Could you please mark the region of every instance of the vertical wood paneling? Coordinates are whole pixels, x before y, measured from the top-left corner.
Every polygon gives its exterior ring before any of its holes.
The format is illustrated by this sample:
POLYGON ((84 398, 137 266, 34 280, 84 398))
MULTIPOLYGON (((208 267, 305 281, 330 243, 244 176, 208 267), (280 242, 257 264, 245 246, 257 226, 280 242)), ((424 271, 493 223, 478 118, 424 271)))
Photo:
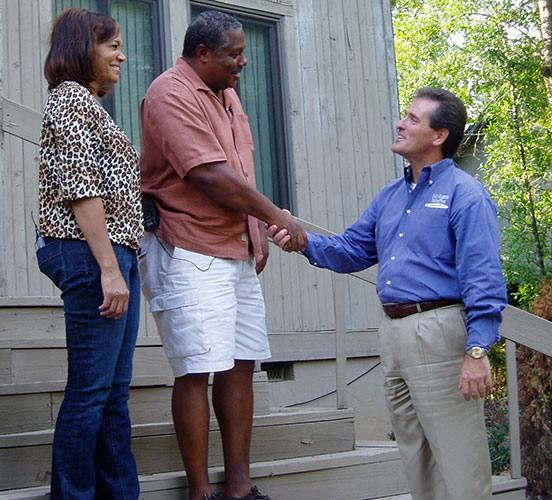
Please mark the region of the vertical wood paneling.
MULTIPOLYGON (((354 144, 354 165, 356 165, 356 180, 357 184, 356 197, 350 199, 356 203, 356 208, 351 207, 346 213, 349 218, 355 211, 358 216, 364 211, 375 193, 372 188, 372 171, 384 168, 378 163, 375 153, 379 148, 372 147, 373 139, 369 128, 372 123, 374 105, 366 100, 365 89, 374 85, 377 78, 371 71, 371 63, 366 61, 369 56, 362 42, 362 32, 373 32, 371 16, 367 16, 367 10, 363 4, 359 7, 356 3, 349 0, 344 11, 344 20, 346 28, 349 53, 347 60, 347 70, 349 74, 349 89, 351 100, 352 135, 354 144)), ((351 220, 346 220, 346 225, 350 225, 351 220)))
MULTIPOLYGON (((396 68, 394 38, 392 19, 392 7, 391 2, 384 1, 380 3, 381 11, 381 17, 382 21, 387 72, 389 81, 387 85, 387 105, 383 111, 382 117, 391 133, 384 142, 385 144, 384 150, 389 150, 396 134, 396 124, 400 117, 398 102, 399 104, 398 84, 396 76, 396 68)), ((389 160, 393 163, 386 168, 388 175, 387 181, 390 181, 392 178, 402 174, 403 159, 397 155, 393 155, 389 160)))
MULTIPOLYGON (((367 79, 364 48, 361 42, 361 30, 370 31, 372 19, 366 15, 366 8, 360 7, 355 0, 343 0, 341 17, 344 25, 344 37, 343 44, 345 52, 344 61, 347 70, 343 72, 348 78, 346 87, 349 101, 349 130, 350 144, 341 146, 340 151, 350 149, 351 158, 343 156, 339 165, 344 165, 343 172, 352 171, 347 175, 343 175, 342 186, 342 193, 351 193, 351 196, 343 195, 345 220, 344 226, 350 225, 366 208, 373 196, 371 179, 373 170, 382 169, 370 146, 368 124, 373 117, 374 109, 366 101, 364 92, 366 85, 374 85, 376 78, 372 73, 367 79)), ((366 318, 379 318, 377 311, 378 305, 377 296, 374 304, 373 288, 355 279, 348 279, 348 328, 366 326, 366 318)))
POLYGON ((292 86, 291 82, 300 82, 302 72, 300 55, 299 34, 297 27, 297 17, 287 17, 280 21, 281 50, 282 68, 282 81, 285 89, 284 96, 285 107, 284 112, 285 120, 288 131, 289 146, 290 188, 294 208, 298 213, 302 213, 304 218, 311 217, 308 187, 307 151, 304 139, 304 121, 302 101, 302 93, 296 90, 291 91, 292 86))
MULTIPOLYGON (((281 30, 283 42, 283 81, 285 86, 291 85, 293 91, 287 90, 285 97, 290 143, 289 147, 290 151, 291 185, 296 213, 306 213, 305 218, 312 218, 308 163, 315 166, 320 164, 310 158, 305 137, 305 124, 310 119, 305 116, 302 86, 297 83, 304 79, 301 38, 298 27, 299 17, 298 12, 295 17, 287 17, 282 20, 281 30)), ((269 264, 268 269, 263 273, 267 291, 278 282, 276 293, 272 294, 278 301, 267 300, 268 320, 269 331, 292 331, 300 326, 306 329, 324 328, 328 323, 327 307, 324 315, 320 317, 319 308, 327 304, 316 295, 319 289, 315 269, 308 265, 303 265, 298 274, 297 268, 291 269, 287 262, 293 262, 293 256, 283 255, 281 265, 276 265, 273 259, 269 264), (291 304, 300 312, 301 322, 294 324, 291 320, 289 312, 291 304), (273 307, 281 311, 282 323, 273 322, 270 311, 273 307), (291 303, 289 290, 297 290, 300 302, 291 303)), ((306 84, 311 87, 310 93, 317 93, 316 82, 306 80, 306 84)), ((306 25, 303 36, 308 36, 310 25, 306 25)), ((272 246, 272 255, 279 251, 272 246)), ((328 290, 322 287, 327 295, 328 290)), ((294 257, 300 261, 305 259, 294 257)), ((310 127, 315 125, 309 122, 310 127)))
MULTIPOLYGON (((21 176, 22 188, 20 192, 22 196, 18 206, 20 210, 14 220, 15 224, 14 230, 21 233, 21 247, 16 247, 16 264, 18 268, 17 276, 19 289, 19 295, 39 295, 41 279, 34 253, 34 228, 30 214, 32 210, 37 218, 37 202, 38 184, 37 180, 38 166, 38 150, 35 145, 22 141, 22 153, 21 176)), ((20 51, 21 103, 33 109, 42 109, 41 95, 42 65, 40 47, 42 43, 40 34, 39 3, 35 0, 24 0, 19 2, 20 21, 22 28, 20 32, 20 51)))
POLYGON ((380 175, 384 172, 375 172, 374 179, 374 184, 377 192, 388 182, 398 175, 402 175, 402 170, 398 173, 395 167, 403 163, 397 156, 389 153, 391 145, 395 136, 395 126, 397 119, 398 99, 392 41, 391 12, 389 2, 370 2, 372 9, 372 24, 374 28, 375 40, 376 68, 377 74, 382 76, 376 80, 377 102, 377 114, 380 125, 379 129, 382 143, 380 150, 382 164, 385 165, 385 175, 380 175), (394 102, 389 99, 392 94, 394 98, 394 102))
POLYGON ((316 39, 314 35, 315 19, 315 7, 319 1, 301 1, 297 17, 297 30, 299 34, 299 52, 301 85, 299 90, 295 87, 295 92, 301 91, 304 121, 302 128, 305 136, 301 138, 306 148, 304 163, 295 166, 299 169, 306 168, 307 172, 306 186, 296 186, 301 191, 306 190, 308 201, 307 205, 308 214, 302 218, 312 221, 324 227, 328 227, 327 207, 323 206, 318 209, 321 204, 320 200, 325 201, 326 191, 323 166, 324 162, 322 128, 321 123, 320 96, 323 91, 319 81, 320 76, 316 54, 316 39))
MULTIPOLYGON (((320 0, 309 2, 297 2, 297 18, 299 38, 299 55, 301 64, 302 97, 304 138, 306 149, 306 161, 295 168, 307 168, 307 186, 297 186, 298 189, 307 190, 309 203, 309 215, 302 217, 324 227, 329 227, 332 208, 326 202, 328 187, 326 175, 327 153, 323 122, 325 110, 321 103, 327 102, 332 97, 327 97, 326 73, 333 71, 328 59, 322 61, 317 49, 318 37, 316 36, 318 27, 328 21, 320 18, 320 0)), ((308 324, 318 324, 319 329, 329 328, 333 322, 331 286, 330 277, 316 273, 306 275, 315 281, 303 280, 303 273, 298 284, 301 290, 301 296, 308 305, 304 308, 304 316, 309 312, 315 317, 302 318, 308 324)))
MULTIPOLYGON (((6 287, 9 295, 16 295, 15 285, 17 281, 17 266, 15 260, 15 255, 22 250, 21 229, 14 233, 14 218, 22 215, 16 211, 14 199, 18 197, 17 188, 21 183, 21 166, 23 161, 22 154, 21 141, 7 136, 5 140, 6 164, 6 177, 4 187, 6 214, 6 287)), ((20 53, 19 33, 21 21, 20 20, 19 3, 12 2, 5 5, 6 18, 4 27, 6 35, 5 40, 6 61, 4 79, 5 84, 4 94, 18 102, 21 102, 20 53)))
MULTIPOLYGON (((292 138, 291 146, 297 215, 335 231, 340 231, 355 220, 385 183, 395 176, 396 161, 390 151, 396 114, 396 95, 390 87, 395 85, 390 34, 390 11, 380 2, 366 2, 354 0, 294 1, 295 17, 283 21, 285 36, 284 57, 287 67, 289 126, 292 138)), ((270 331, 333 329, 330 272, 311 268, 304 258, 275 254, 278 249, 271 247, 272 257, 262 279, 268 308, 268 326, 270 331)), ((368 328, 377 326, 382 311, 374 288, 354 279, 348 279, 349 328, 368 328)))
POLYGON ((261 282, 263 293, 265 300, 265 304, 271 306, 266 308, 266 319, 269 330, 272 325, 283 325, 284 321, 283 303, 284 304, 282 289, 282 277, 280 272, 275 272, 272 270, 279 270, 281 265, 281 258, 284 252, 280 252, 271 245, 269 247, 270 254, 267 266, 263 272, 259 277, 261 282))
MULTIPOLYGON (((16 296, 57 295, 51 283, 41 275, 36 264, 34 244, 34 228, 31 218, 31 210, 38 219, 37 201, 38 147, 9 135, 4 136, 4 165, 2 189, 2 209, 6 215, 4 219, 5 251, 3 255, 5 270, 5 286, 2 290, 3 295, 16 296)), ((50 26, 52 12, 50 2, 35 0, 22 0, 18 2, 6 2, 4 9, 4 28, 5 32, 3 53, 5 58, 3 66, 4 82, 3 95, 17 102, 41 112, 45 96, 45 83, 42 73, 42 64, 47 50, 46 43, 50 26)))
POLYGON ((348 59, 354 55, 345 28, 345 9, 342 0, 328 0, 329 22, 330 60, 334 67, 330 91, 335 102, 336 118, 336 131, 334 135, 327 134, 325 138, 338 153, 336 162, 325 167, 329 174, 327 184, 335 187, 330 191, 330 195, 333 199, 334 212, 332 224, 327 228, 338 233, 345 229, 345 213, 349 223, 355 220, 358 216, 355 200, 357 188, 355 180, 356 176, 356 171, 353 152, 353 132, 351 124, 352 114, 354 110, 352 106, 350 82, 351 76, 348 71, 348 59), (337 191, 340 195, 331 194, 337 191))
MULTIPOLYGON (((5 192, 6 169, 5 152, 3 142, 4 133, 0 130, 0 234, 6 235, 5 217, 6 219, 5 192)), ((4 76, 5 70, 4 66, 5 54, 5 30, 4 26, 5 10, 0 4, 0 96, 4 96, 4 76)), ((6 247, 7 243, 6 238, 0 238, 0 296, 6 296, 6 247)))

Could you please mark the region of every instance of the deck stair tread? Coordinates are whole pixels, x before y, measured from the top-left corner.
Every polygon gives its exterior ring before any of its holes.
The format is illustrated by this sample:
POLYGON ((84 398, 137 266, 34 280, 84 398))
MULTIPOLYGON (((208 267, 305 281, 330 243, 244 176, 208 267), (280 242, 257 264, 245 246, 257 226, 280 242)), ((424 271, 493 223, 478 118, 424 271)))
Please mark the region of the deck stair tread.
MULTIPOLYGON (((292 459, 301 457, 351 451, 355 447, 354 432, 354 410, 350 409, 338 410, 334 409, 314 408, 313 409, 289 410, 254 416, 251 451, 251 461, 260 462, 269 459, 292 459)), ((49 482, 51 454, 54 430, 50 428, 36 431, 0 435, 0 485, 0 489, 12 489, 45 485, 49 482)), ((180 471, 182 464, 172 422, 135 423, 132 427, 132 445, 140 474, 151 474, 180 471)), ((214 418, 211 422, 209 442, 209 466, 214 467, 222 465, 223 461, 221 441, 218 424, 214 418)))
MULTIPOLYGON (((326 474, 343 475, 343 486, 352 477, 344 472, 348 469, 357 470, 356 474, 366 475, 366 471, 362 472, 361 469, 378 468, 384 467, 388 483, 395 485, 400 481, 404 482, 400 465, 400 458, 396 448, 382 443, 382 446, 364 447, 354 450, 317 456, 309 456, 285 459, 259 461, 251 464, 251 476, 253 481, 263 491, 273 491, 276 499, 291 499, 286 490, 290 487, 298 494, 303 495, 298 489, 309 491, 309 486, 303 484, 303 475, 323 476, 326 474)), ((141 491, 140 499, 162 499, 181 498, 188 487, 184 471, 140 475, 141 491)), ((30 488, 0 492, 0 500, 8 499, 46 500, 49 489, 46 485, 41 487, 30 488)), ((216 490, 223 482, 223 467, 210 467, 210 480, 216 490)), ((312 500, 339 500, 327 492, 325 497, 312 497, 312 500)), ((331 477, 330 484, 335 483, 336 477, 331 477)), ((317 477, 313 480, 317 483, 321 479, 317 477)), ((350 500, 361 499, 358 495, 350 500)), ((310 498, 302 496, 297 498, 310 498)))
MULTIPOLYGON (((354 419, 354 410, 348 409, 311 408, 309 409, 291 410, 285 409, 274 411, 265 415, 254 415, 254 427, 266 427, 278 425, 294 425, 300 423, 319 422, 354 419)), ((0 434, 0 448, 18 446, 29 446, 35 444, 52 444, 54 429, 49 428, 40 430, 18 433, 0 434)), ((132 425, 132 437, 173 434, 174 430, 173 423, 164 421, 132 425)), ((210 424, 210 431, 219 430, 218 420, 212 418, 210 424)))
MULTIPOLYGON (((294 498, 309 500, 411 500, 403 473, 398 449, 392 442, 373 442, 369 445, 360 442, 356 450, 326 455, 256 462, 251 464, 251 476, 254 484, 271 495, 276 500, 290 500, 294 498)), ((174 472, 145 475, 140 475, 141 491, 140 500, 176 500, 185 495, 187 484, 183 470, 174 472)), ((525 498, 524 492, 525 480, 499 476, 493 478, 493 499, 502 500, 520 500, 525 498)), ((47 500, 49 490, 47 486, 0 492, 0 500, 47 500)), ((215 490, 220 490, 223 480, 223 472, 221 467, 211 467, 210 472, 210 480, 215 490)))

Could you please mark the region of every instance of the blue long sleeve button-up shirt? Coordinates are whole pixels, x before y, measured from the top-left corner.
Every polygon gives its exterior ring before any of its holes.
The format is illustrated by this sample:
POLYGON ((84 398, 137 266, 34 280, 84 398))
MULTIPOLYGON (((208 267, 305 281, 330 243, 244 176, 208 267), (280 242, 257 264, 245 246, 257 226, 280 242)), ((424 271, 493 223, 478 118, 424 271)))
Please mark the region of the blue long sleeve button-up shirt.
POLYGON ((358 220, 341 235, 329 236, 309 233, 307 247, 304 252, 311 264, 343 273, 358 271, 379 263, 377 291, 382 303, 411 303, 445 298, 464 301, 467 320, 468 338, 467 349, 475 346, 488 347, 499 339, 498 329, 502 319, 501 311, 507 304, 506 289, 499 258, 499 243, 496 207, 481 183, 455 166, 453 161, 447 158, 423 169, 415 189, 410 182, 410 169, 406 167, 404 177, 391 182, 380 192, 358 220))

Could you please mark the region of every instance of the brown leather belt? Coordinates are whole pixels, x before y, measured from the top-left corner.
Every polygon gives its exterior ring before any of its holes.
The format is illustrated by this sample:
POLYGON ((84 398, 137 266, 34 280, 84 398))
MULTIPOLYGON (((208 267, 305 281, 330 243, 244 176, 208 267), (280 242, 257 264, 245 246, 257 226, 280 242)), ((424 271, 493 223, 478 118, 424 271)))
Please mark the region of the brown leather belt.
POLYGON ((384 304, 383 307, 385 312, 390 318, 395 319, 402 318, 414 314, 442 307, 461 303, 461 301, 452 299, 439 299, 439 300, 419 302, 418 303, 400 304, 396 303, 384 304))

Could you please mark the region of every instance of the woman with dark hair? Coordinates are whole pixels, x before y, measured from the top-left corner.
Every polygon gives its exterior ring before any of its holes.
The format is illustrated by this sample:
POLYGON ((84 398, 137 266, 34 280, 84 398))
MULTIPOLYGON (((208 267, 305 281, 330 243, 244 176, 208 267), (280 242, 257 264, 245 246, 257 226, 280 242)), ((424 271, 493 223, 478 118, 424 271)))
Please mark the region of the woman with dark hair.
POLYGON ((137 153, 126 135, 112 120, 98 101, 119 80, 120 66, 126 59, 123 53, 119 24, 110 17, 78 8, 71 8, 61 13, 53 27, 44 71, 49 85, 49 95, 44 111, 40 143, 39 189, 40 221, 37 256, 40 268, 60 290, 64 305, 68 360, 68 377, 64 399, 57 417, 53 449, 51 499, 137 499, 139 492, 136 464, 131 451, 131 429, 127 403, 132 369, 132 362, 139 321, 139 282, 136 253, 142 233, 139 167, 137 153))

